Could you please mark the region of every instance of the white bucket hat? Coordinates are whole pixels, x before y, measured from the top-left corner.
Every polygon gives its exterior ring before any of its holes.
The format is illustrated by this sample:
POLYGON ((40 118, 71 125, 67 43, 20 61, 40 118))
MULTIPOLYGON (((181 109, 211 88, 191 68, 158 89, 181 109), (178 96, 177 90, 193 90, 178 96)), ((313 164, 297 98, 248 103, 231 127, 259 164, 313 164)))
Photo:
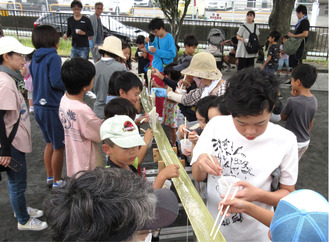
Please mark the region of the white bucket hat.
POLYGON ((103 44, 97 48, 100 50, 103 50, 110 53, 114 54, 124 59, 126 59, 122 50, 122 43, 120 39, 114 36, 110 36, 105 38, 103 44))
POLYGON ((26 55, 27 54, 31 54, 29 53, 33 52, 34 48, 23 46, 16 38, 8 36, 9 37, 4 37, 0 38, 0 55, 2 55, 6 53, 13 52, 26 55))
POLYGON ((137 127, 133 120, 129 117, 125 115, 115 115, 115 116, 104 121, 100 128, 100 132, 101 140, 109 139, 118 146, 122 148, 130 148, 145 145, 145 143, 143 139, 140 135, 137 127))
POLYGON ((219 69, 218 69, 216 64, 216 60, 214 56, 207 52, 202 52, 194 55, 188 68, 185 69, 181 71, 181 74, 185 75, 189 75, 201 78, 212 80, 216 80, 221 78, 222 74, 219 69))

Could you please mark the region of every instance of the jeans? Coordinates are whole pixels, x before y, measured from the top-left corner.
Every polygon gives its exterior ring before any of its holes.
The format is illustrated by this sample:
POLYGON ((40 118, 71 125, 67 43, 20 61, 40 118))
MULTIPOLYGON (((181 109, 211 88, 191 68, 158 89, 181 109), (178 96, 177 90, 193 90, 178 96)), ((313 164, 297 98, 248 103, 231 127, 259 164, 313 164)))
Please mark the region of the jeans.
POLYGON ((280 57, 278 64, 278 70, 281 70, 283 66, 284 63, 287 69, 288 71, 289 69, 289 59, 281 59, 280 57))
POLYGON ((89 57, 89 47, 72 47, 71 52, 70 58, 71 56, 71 58, 80 57, 86 59, 90 58, 89 57))
POLYGON ((12 157, 17 161, 22 164, 21 169, 17 172, 16 172, 9 168, 6 172, 8 177, 8 187, 10 198, 11 205, 13 209, 20 224, 26 224, 30 217, 27 211, 25 197, 25 192, 27 185, 27 173, 25 153, 19 151, 12 146, 11 147, 11 151, 12 157))
POLYGON ((273 67, 269 67, 267 64, 264 69, 266 71, 270 73, 275 73, 276 71, 277 70, 273 67))

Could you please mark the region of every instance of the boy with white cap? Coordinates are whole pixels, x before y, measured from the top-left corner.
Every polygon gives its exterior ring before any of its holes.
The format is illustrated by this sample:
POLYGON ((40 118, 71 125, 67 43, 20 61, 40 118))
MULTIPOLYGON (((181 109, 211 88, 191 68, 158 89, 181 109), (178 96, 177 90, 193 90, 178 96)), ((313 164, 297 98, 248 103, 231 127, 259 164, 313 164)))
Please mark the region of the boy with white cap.
MULTIPOLYGON (((102 147, 104 152, 109 155, 109 159, 107 165, 108 168, 120 168, 132 171, 137 174, 137 169, 133 165, 138 153, 141 146, 146 144, 140 135, 137 127, 133 120, 129 117, 125 115, 115 115, 115 116, 104 121, 100 129, 100 134, 103 145, 102 147)), ((154 188, 161 188, 166 180, 167 179, 180 176, 178 172, 179 167, 178 165, 170 165, 159 173, 153 185, 154 188)))
POLYGON ((18 230, 32 230, 39 231, 47 228, 47 223, 41 221, 35 218, 43 216, 43 211, 36 209, 26 207, 25 194, 27 183, 27 171, 25 153, 30 153, 32 149, 31 135, 29 113, 24 98, 17 88, 17 83, 24 78, 19 72, 23 67, 25 63, 25 55, 32 52, 33 48, 23 46, 18 40, 12 37, 4 37, 0 39, 0 95, 2 99, 0 103, 0 171, 5 168, 8 178, 8 185, 11 204, 18 221, 18 230), (17 168, 13 167, 13 162, 16 162, 17 168))

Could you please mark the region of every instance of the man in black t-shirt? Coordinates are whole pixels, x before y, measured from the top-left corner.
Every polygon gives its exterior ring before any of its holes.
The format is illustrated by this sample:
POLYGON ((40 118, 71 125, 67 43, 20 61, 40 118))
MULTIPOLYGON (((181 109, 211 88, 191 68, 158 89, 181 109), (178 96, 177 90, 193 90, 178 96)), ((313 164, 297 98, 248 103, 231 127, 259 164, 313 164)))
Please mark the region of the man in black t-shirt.
MULTIPOLYGON (((295 30, 294 34, 290 32, 288 34, 289 37, 300 38, 305 38, 305 44, 306 44, 309 33, 310 24, 308 18, 307 13, 307 9, 305 5, 299 5, 296 9, 296 13, 298 18, 298 22, 295 26, 295 30)), ((304 52, 304 48, 305 46, 303 41, 295 54, 289 56, 289 65, 292 69, 298 65, 302 63, 302 60, 304 52)))
POLYGON ((76 57, 80 57, 88 60, 89 54, 89 46, 88 37, 94 35, 93 29, 89 18, 81 14, 82 5, 80 1, 74 0, 71 4, 71 8, 73 12, 74 16, 68 18, 67 23, 67 33, 62 38, 66 39, 72 35, 72 46, 71 53, 70 57, 72 58, 76 57))

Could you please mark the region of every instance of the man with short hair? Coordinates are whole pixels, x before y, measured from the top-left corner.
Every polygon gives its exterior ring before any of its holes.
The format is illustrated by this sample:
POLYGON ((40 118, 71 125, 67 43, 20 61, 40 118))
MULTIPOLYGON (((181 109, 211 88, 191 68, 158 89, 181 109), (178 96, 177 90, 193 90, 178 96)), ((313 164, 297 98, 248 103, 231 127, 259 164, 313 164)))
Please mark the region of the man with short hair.
POLYGON ((89 44, 91 51, 94 63, 96 63, 101 57, 98 51, 98 46, 102 45, 104 37, 103 28, 100 16, 102 14, 103 10, 103 3, 101 2, 96 2, 95 5, 95 12, 94 14, 90 16, 90 19, 92 26, 94 34, 93 36, 89 37, 89 44))

